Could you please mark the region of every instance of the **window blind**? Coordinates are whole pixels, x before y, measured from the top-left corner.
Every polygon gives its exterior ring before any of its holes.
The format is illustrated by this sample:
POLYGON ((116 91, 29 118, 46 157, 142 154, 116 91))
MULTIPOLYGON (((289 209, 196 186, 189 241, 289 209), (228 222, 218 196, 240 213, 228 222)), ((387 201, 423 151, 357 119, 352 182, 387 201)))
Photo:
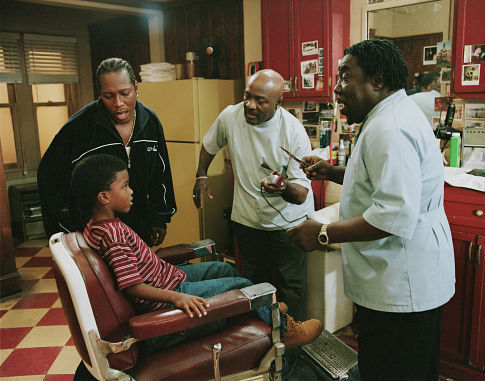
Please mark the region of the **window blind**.
POLYGON ((63 83, 75 83, 79 82, 78 61, 76 48, 77 38, 44 35, 24 34, 24 50, 28 84, 63 83))
POLYGON ((16 33, 12 33, 0 32, 0 82, 14 83, 18 83, 22 82, 22 75, 20 67, 20 61, 18 45, 18 40, 20 39, 20 35, 16 33))

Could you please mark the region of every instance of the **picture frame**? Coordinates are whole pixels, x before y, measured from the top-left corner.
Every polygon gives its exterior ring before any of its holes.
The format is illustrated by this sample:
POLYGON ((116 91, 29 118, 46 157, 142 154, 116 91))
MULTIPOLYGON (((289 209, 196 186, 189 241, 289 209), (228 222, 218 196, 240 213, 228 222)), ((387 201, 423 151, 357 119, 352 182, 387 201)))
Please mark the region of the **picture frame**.
POLYGON ((436 64, 437 46, 435 45, 433 46, 425 46, 423 49, 423 65, 432 65, 436 64))
POLYGON ((302 88, 305 89, 311 89, 315 88, 314 75, 312 74, 310 75, 303 75, 302 78, 302 88))
POLYGON ((288 108, 287 111, 291 113, 294 116, 301 122, 302 122, 302 108, 291 107, 293 108, 288 108))
POLYGON ((485 119, 485 104, 481 103, 469 103, 465 105, 465 117, 467 120, 472 119, 485 119))
POLYGON ((304 127, 306 131, 309 138, 309 139, 313 139, 317 138, 317 127, 319 126, 313 126, 305 125, 304 127))

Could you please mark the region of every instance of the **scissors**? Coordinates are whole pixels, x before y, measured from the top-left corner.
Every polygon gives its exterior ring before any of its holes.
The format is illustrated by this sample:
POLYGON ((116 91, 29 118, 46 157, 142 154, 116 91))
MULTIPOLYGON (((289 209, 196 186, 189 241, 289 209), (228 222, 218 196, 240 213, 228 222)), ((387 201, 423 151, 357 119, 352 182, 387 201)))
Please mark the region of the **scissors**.
POLYGON ((281 146, 279 147, 286 152, 291 158, 298 162, 302 165, 302 168, 306 168, 310 166, 311 165, 307 163, 298 158, 293 154, 286 149, 281 146))

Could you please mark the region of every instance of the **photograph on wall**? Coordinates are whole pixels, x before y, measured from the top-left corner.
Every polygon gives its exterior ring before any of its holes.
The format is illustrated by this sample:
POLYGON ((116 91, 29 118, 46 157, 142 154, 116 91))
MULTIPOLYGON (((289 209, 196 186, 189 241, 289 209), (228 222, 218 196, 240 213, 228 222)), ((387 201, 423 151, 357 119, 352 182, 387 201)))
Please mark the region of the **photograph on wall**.
POLYGON ((479 63, 474 65, 463 65, 463 69, 462 84, 463 86, 468 85, 479 85, 480 67, 479 63))
POLYGON ((309 126, 305 125, 304 127, 306 131, 309 138, 312 139, 316 138, 317 136, 317 126, 309 126))
POLYGON ((436 63, 438 67, 451 67, 452 45, 452 41, 443 41, 437 43, 437 54, 436 59, 437 63, 436 63))
POLYGON ((319 76, 323 76, 324 74, 324 66, 319 66, 318 73, 319 76))
POLYGON ((291 113, 293 115, 298 119, 301 121, 302 121, 302 109, 300 108, 288 108, 287 111, 291 113))
POLYGON ((463 111, 464 105, 462 104, 458 104, 456 105, 455 106, 454 120, 456 121, 462 121, 463 119, 463 111))
POLYGON ((315 87, 314 82, 314 75, 312 74, 310 75, 303 75, 302 78, 302 88, 305 89, 312 89, 315 87))
POLYGON ((436 62, 437 46, 425 46, 423 49, 423 65, 431 65, 436 64, 436 62))
POLYGON ((468 119, 485 119, 485 104, 466 104, 465 107, 465 118, 468 119))
POLYGON ((450 83, 451 81, 451 68, 442 68, 441 71, 440 82, 443 83, 450 83))
POLYGON ((464 53, 463 62, 464 64, 469 63, 481 62, 485 62, 485 44, 478 44, 474 45, 465 45, 464 48, 464 53))
POLYGON ((323 48, 319 48, 318 51, 318 55, 319 57, 323 57, 324 55, 324 50, 323 48))
POLYGON ((317 58, 312 60, 302 61, 301 64, 301 74, 302 76, 312 74, 317 74, 318 62, 317 58))
POLYGON ((304 42, 302 44, 302 54, 303 56, 312 55, 318 54, 318 40, 314 41, 304 42))
POLYGON ((304 103, 304 107, 303 111, 306 112, 318 112, 318 103, 315 101, 305 101, 304 103))
POLYGON ((466 121, 466 126, 467 128, 480 127, 485 127, 485 121, 466 121))
POLYGON ((324 57, 319 57, 318 60, 318 64, 319 66, 323 66, 324 65, 323 58, 324 57))

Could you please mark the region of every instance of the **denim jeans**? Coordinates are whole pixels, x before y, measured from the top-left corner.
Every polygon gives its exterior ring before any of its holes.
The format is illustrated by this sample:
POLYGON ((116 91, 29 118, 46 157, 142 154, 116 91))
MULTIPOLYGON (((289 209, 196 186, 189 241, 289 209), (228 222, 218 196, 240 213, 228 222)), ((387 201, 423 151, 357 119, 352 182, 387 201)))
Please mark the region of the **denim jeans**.
MULTIPOLYGON (((254 283, 245 278, 242 278, 234 267, 227 263, 221 262, 203 262, 200 263, 178 266, 186 275, 186 280, 179 285, 174 291, 187 294, 208 298, 234 289, 238 289, 250 286, 254 283)), ((198 327, 193 328, 182 332, 154 338, 144 341, 143 347, 144 353, 154 353, 173 345, 202 337, 222 329, 225 325, 225 320, 220 320, 198 327)), ((255 311, 260 319, 264 321, 268 326, 272 324, 271 308, 264 306, 255 311)), ((282 315, 280 313, 281 321, 281 334, 286 333, 286 325, 282 315)), ((174 308, 173 304, 168 306, 174 308)))

